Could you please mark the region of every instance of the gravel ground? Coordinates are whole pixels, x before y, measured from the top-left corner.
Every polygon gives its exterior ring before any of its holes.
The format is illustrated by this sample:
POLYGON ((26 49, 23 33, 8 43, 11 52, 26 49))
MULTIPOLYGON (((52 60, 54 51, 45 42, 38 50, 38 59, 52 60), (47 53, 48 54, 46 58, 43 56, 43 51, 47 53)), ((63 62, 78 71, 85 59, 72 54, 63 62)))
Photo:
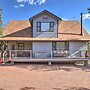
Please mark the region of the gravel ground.
POLYGON ((65 65, 54 65, 50 66, 46 65, 38 65, 32 64, 34 65, 26 64, 16 64, 12 66, 0 66, 0 90, 90 90, 90 66, 86 67, 87 66, 81 66, 65 65))

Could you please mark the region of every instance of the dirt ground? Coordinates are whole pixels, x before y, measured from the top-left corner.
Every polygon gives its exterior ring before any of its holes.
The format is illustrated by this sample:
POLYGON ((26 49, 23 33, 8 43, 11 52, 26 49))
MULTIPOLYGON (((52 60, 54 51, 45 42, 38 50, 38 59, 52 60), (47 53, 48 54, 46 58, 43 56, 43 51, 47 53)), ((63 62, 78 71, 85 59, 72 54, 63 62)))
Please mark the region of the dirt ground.
POLYGON ((50 66, 46 65, 38 65, 32 64, 34 65, 28 64, 16 64, 12 66, 0 66, 0 90, 90 90, 90 66, 86 67, 87 66, 81 66, 65 65, 54 65, 50 66))

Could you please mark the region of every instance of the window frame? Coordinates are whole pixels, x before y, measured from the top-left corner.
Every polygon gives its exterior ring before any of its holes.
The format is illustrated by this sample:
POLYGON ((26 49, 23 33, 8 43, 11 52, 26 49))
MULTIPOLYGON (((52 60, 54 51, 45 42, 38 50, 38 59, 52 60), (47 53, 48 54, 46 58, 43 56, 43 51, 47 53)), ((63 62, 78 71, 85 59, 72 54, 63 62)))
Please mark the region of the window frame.
POLYGON ((2 50, 2 46, 0 44, 0 50, 2 50))
MULTIPOLYGON (((57 42, 52 42, 52 50, 58 50, 57 47, 57 42), (55 47, 53 47, 53 44, 55 44, 55 47)), ((65 49, 58 49, 61 50, 69 50, 69 42, 64 42, 65 44, 65 49)), ((58 43, 63 43, 61 42, 60 42, 58 43)))
POLYGON ((37 22, 36 26, 37 28, 37 32, 54 32, 54 22, 37 22), (43 23, 49 23, 49 30, 47 31, 42 31, 41 28, 42 27, 41 24, 43 23), (50 29, 53 28, 53 30, 50 29))
POLYGON ((18 43, 18 50, 24 50, 25 48, 25 43, 18 43))
POLYGON ((11 46, 11 50, 15 50, 15 44, 12 44, 11 46))

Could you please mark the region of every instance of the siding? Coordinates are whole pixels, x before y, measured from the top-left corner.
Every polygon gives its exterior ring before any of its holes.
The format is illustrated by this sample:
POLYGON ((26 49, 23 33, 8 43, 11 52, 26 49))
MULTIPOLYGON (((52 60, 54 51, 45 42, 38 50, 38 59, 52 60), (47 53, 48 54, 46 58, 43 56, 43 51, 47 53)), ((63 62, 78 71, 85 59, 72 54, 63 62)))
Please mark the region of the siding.
POLYGON ((33 42, 33 50, 37 51, 36 52, 36 53, 34 51, 34 56, 36 57, 40 57, 38 58, 42 57, 40 58, 50 57, 51 52, 52 48, 52 42, 33 42), (43 52, 41 53, 37 53, 38 52, 43 52))
POLYGON ((40 15, 40 17, 35 18, 33 21, 33 37, 43 37, 41 38, 46 37, 44 38, 51 37, 57 37, 57 20, 47 15, 43 14, 44 15, 40 15), (36 23, 38 22, 54 22, 54 32, 37 32, 37 28, 36 23), (48 18, 46 21, 45 19, 44 21, 43 16, 47 16, 48 18))

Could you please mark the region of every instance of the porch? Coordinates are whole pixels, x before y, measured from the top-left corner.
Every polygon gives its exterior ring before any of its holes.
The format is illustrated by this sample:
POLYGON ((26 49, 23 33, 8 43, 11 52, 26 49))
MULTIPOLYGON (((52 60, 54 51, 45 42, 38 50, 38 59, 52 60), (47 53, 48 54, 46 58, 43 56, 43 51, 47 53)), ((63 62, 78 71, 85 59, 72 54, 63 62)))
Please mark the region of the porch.
MULTIPOLYGON (((85 61, 89 60, 89 55, 88 58, 85 58, 85 56, 86 50, 77 50, 73 51, 59 50, 53 50, 49 51, 45 50, 47 51, 43 50, 45 51, 40 51, 26 50, 10 50, 8 51, 3 54, 3 58, 4 62, 8 61, 21 62, 72 62, 81 61, 85 61)), ((88 51, 88 56, 90 53, 90 51, 88 51)))
POLYGON ((82 61, 86 61, 88 60, 90 55, 90 51, 89 51, 87 46, 88 44, 88 42, 25 42, 20 41, 16 42, 8 42, 7 52, 6 50, 3 54, 3 62, 7 61, 22 62, 69 62, 82 61), (85 56, 85 54, 87 50, 89 55, 87 59, 85 56))

